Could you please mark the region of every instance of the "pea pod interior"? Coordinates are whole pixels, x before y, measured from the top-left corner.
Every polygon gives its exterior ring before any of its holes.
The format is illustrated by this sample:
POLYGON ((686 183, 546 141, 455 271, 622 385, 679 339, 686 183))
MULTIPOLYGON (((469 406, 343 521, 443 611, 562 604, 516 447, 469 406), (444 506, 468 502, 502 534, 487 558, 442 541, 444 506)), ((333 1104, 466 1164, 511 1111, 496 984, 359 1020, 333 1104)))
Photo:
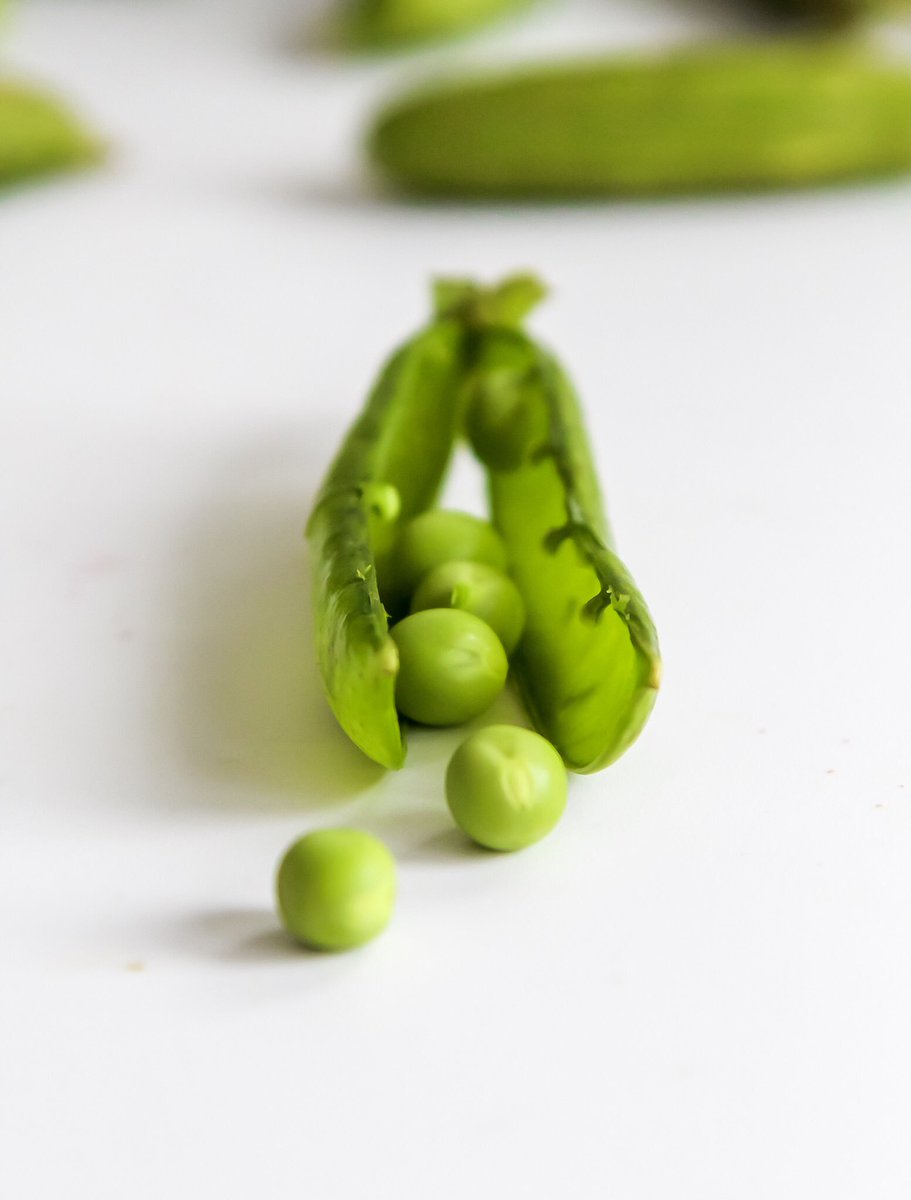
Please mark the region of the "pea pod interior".
POLYGON ((476 361, 478 383, 473 404, 482 410, 489 400, 502 407, 502 396, 512 391, 511 419, 503 434, 518 440, 505 454, 502 439, 495 462, 477 446, 487 461, 492 517, 508 548, 511 571, 526 604, 527 625, 513 663, 524 699, 537 728, 555 745, 571 769, 582 772, 598 770, 616 759, 639 734, 653 706, 661 673, 656 633, 645 602, 621 561, 609 547, 609 533, 590 452, 573 387, 557 362, 521 333, 494 329, 480 336, 476 361))

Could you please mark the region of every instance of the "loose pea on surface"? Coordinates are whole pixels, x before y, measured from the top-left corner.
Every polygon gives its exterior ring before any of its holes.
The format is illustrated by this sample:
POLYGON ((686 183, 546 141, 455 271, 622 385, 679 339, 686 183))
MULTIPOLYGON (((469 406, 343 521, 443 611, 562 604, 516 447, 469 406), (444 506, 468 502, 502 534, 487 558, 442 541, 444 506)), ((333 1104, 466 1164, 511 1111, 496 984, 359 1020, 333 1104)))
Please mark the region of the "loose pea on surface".
POLYGON ((414 518, 405 525, 399 534, 394 553, 395 587, 400 594, 410 597, 425 574, 442 563, 454 560, 480 562, 502 571, 506 566, 506 549, 498 533, 488 522, 463 512, 444 510, 430 510, 414 518))
POLYGON ((566 770, 558 753, 548 741, 535 732, 516 726, 489 726, 472 734, 457 749, 449 763, 446 776, 447 803, 457 824, 468 836, 481 845, 494 850, 511 851, 527 847, 544 837, 555 827, 565 808, 568 788, 566 770))
POLYGON ((373 938, 385 928, 392 914, 396 892, 396 871, 394 859, 382 842, 365 832, 353 829, 329 829, 312 832, 290 845, 279 866, 276 881, 276 893, 279 915, 288 932, 299 941, 316 949, 341 950, 357 947, 373 938))
POLYGON ((487 709, 502 689, 508 673, 508 661, 501 642, 491 628, 478 617, 458 609, 426 609, 407 617, 392 628, 391 633, 399 651, 399 667, 396 683, 396 704, 402 714, 422 724, 441 726, 463 723, 487 709))
POLYGON ((421 581, 412 599, 412 612, 435 608, 454 608, 471 613, 487 623, 502 642, 507 655, 511 654, 519 640, 524 626, 525 612, 521 595, 512 580, 504 573, 482 563, 454 561, 444 563, 430 571, 421 581))

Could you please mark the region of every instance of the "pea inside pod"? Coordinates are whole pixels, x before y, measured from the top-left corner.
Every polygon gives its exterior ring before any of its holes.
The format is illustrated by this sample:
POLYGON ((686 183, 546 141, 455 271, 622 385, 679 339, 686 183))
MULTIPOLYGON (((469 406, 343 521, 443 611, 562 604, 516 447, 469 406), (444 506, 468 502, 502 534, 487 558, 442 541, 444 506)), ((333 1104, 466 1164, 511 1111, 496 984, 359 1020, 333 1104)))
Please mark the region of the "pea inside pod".
POLYGON ((412 599, 411 608, 412 612, 436 608, 456 608, 470 613, 488 624, 500 640, 507 654, 512 654, 521 636, 525 620, 524 604, 516 586, 506 574, 482 563, 455 561, 441 564, 429 572, 421 581, 412 599))
POLYGON ((413 595, 423 577, 434 568, 453 560, 483 563, 502 571, 506 568, 506 549, 500 536, 489 522, 464 512, 448 510, 432 510, 421 514, 405 524, 398 535, 393 554, 393 577, 396 592, 409 597, 413 595))
POLYGON ((393 627, 392 636, 399 651, 399 669, 396 687, 396 702, 403 715, 422 724, 441 726, 460 724, 484 712, 502 690, 507 677, 508 663, 502 644, 488 625, 468 612, 447 608, 422 610, 406 618, 393 627))

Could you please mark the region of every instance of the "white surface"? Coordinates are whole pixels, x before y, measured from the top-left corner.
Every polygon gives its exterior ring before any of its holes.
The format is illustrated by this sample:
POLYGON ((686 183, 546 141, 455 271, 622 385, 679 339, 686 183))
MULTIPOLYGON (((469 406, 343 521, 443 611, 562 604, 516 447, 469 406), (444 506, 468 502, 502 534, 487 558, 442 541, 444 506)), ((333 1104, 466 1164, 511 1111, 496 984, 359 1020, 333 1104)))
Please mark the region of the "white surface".
MULTIPOLYGON (((905 1199, 909 1194, 911 750, 909 746, 908 362, 911 184, 794 197, 561 209, 430 208, 376 201, 358 187, 355 132, 374 99, 412 64, 336 65, 291 54, 292 4, 31 2, 21 15, 7 57, 67 89, 120 147, 106 172, 8 195, 0 203, 2 477, 0 987, 1 1194, 11 1200, 287 1196, 326 1200, 482 1196, 630 1200, 905 1199), (301 527, 316 482, 382 357, 422 319, 432 271, 496 275, 527 263, 555 285, 534 325, 566 358, 584 395, 622 549, 652 604, 666 652, 666 685, 648 732, 608 773, 575 781, 564 826, 539 848, 508 859, 465 854, 451 832, 441 793, 442 763, 458 735, 415 737, 407 771, 384 779, 349 748, 326 713, 311 663, 301 527), (270 913, 272 867, 286 843, 310 826, 350 821, 383 835, 401 859, 401 903, 389 934, 360 954, 319 958, 288 950, 270 913)), ((586 43, 630 44, 715 26, 710 16, 630 2, 537 12, 525 24, 452 52, 455 58, 586 43)), ((475 501, 478 481, 461 470, 451 499, 475 501)))

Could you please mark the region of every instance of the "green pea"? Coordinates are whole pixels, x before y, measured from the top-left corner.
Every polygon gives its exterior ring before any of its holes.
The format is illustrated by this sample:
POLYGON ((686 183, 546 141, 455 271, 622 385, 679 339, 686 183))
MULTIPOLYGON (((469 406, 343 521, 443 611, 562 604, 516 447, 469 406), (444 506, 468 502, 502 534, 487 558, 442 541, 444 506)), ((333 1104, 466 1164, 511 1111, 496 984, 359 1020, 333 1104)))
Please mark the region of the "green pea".
POLYGON ((554 828, 564 811, 567 797, 567 773, 561 758, 552 745, 537 733, 520 727, 502 725, 484 728, 470 735, 456 751, 449 763, 446 776, 446 796, 451 813, 458 826, 477 843, 493 850, 514 851, 536 843, 554 828))
POLYGON ((454 608, 424 610, 407 617, 392 628, 391 635, 398 647, 399 663, 395 694, 398 711, 413 720, 427 725, 442 726, 463 723, 487 709, 502 689, 508 673, 508 661, 502 645, 493 630, 478 617, 454 608))
POLYGON ((485 334, 483 370, 476 370, 466 392, 464 411, 465 430, 474 453, 488 469, 510 471, 518 468, 534 450, 545 442, 549 431, 546 425, 542 428, 535 403, 534 389, 539 386, 538 373, 529 369, 527 348, 515 330, 498 328, 485 334))
POLYGON ((506 568, 506 550, 501 538, 488 522, 465 513, 445 510, 430 510, 414 518, 403 527, 395 547, 395 585, 400 594, 410 597, 425 574, 442 563, 454 560, 480 562, 501 570, 506 568))
POLYGON ((486 382, 479 385, 467 408, 466 415, 466 431, 473 450, 482 463, 489 468, 504 471, 512 470, 519 466, 530 452, 533 433, 531 412, 519 388, 511 392, 497 389, 486 382))
POLYGON ((518 589, 506 574, 482 563, 455 561, 442 564, 429 572, 421 581, 413 597, 411 607, 412 612, 438 608, 454 608, 473 614, 490 626, 502 643, 507 655, 511 655, 521 636, 525 618, 524 605, 518 589))
POLYGON ((352 829, 327 829, 308 834, 291 845, 279 865, 276 881, 277 905, 283 924, 294 938, 316 949, 343 950, 359 946, 373 938, 386 927, 392 914, 396 891, 396 871, 394 859, 383 843, 367 833, 352 829))

